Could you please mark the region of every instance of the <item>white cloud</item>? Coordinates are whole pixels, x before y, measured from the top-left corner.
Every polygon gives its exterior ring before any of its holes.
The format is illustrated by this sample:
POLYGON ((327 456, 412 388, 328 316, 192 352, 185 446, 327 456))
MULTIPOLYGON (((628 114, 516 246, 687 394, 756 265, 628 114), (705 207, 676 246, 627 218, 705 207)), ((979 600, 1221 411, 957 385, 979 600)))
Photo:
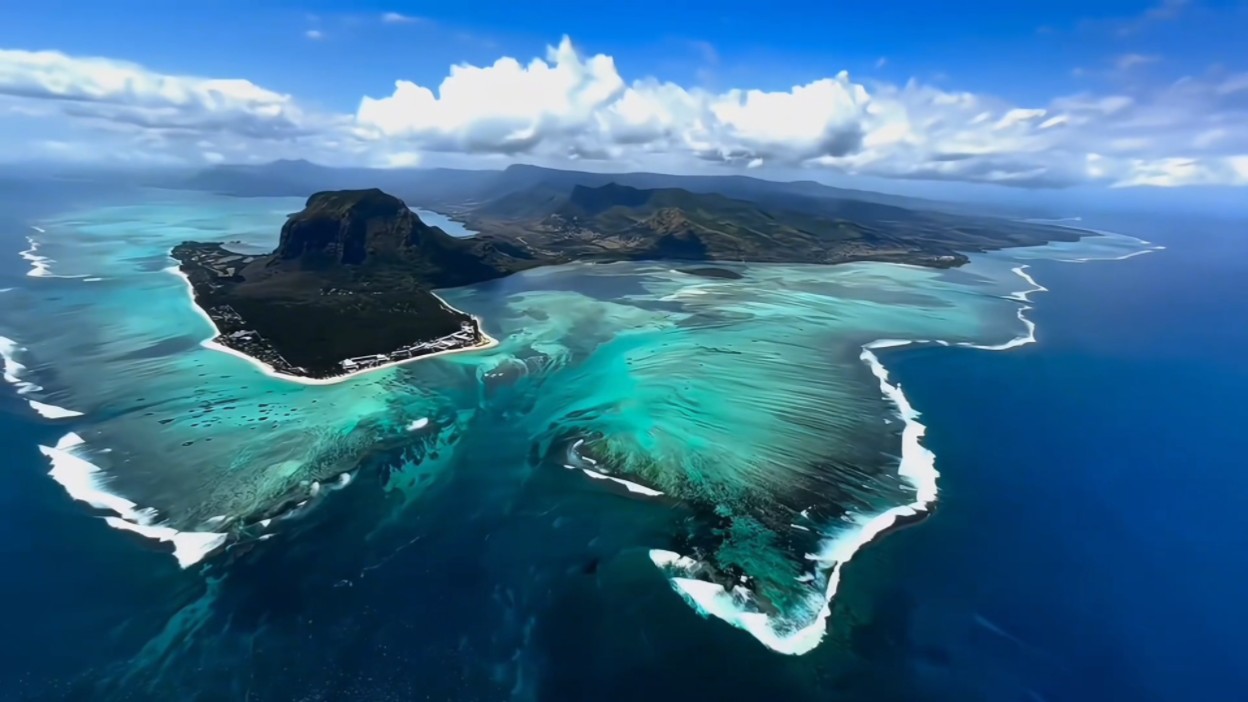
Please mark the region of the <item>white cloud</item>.
POLYGON ((571 137, 589 126, 600 110, 616 100, 625 88, 611 58, 600 55, 583 62, 569 40, 564 40, 558 47, 549 48, 547 61, 534 60, 525 66, 513 58, 504 58, 487 67, 456 65, 435 91, 408 81, 397 81, 393 95, 381 99, 363 98, 357 114, 362 133, 376 138, 412 138, 429 150, 467 151, 526 152, 548 136, 571 137))
POLYGON ((397 12, 386 12, 381 15, 381 22, 389 24, 413 24, 421 21, 421 18, 402 14, 397 12))
POLYGON ((50 52, 0 51, 0 116, 41 114, 101 133, 111 154, 129 148, 189 161, 253 161, 302 156, 329 163, 406 166, 449 158, 491 166, 517 160, 557 165, 570 159, 600 162, 596 168, 654 168, 695 171, 710 167, 830 169, 851 174, 996 183, 1024 187, 1056 187, 1092 182, 1121 185, 1245 184, 1248 159, 1248 77, 1221 73, 1111 93, 1080 93, 1029 105, 1016 105, 990 95, 944 89, 913 80, 903 85, 857 81, 845 72, 781 90, 735 89, 711 90, 641 77, 627 80, 610 55, 582 55, 566 37, 539 59, 501 58, 487 66, 455 65, 436 86, 399 79, 390 95, 363 97, 353 115, 305 110, 294 98, 241 79, 215 79, 165 74, 131 63, 50 52))
POLYGON ((321 30, 315 29, 309 29, 304 32, 305 37, 311 40, 320 40, 325 38, 325 34, 321 30))
POLYGON ((46 101, 62 114, 82 120, 95 120, 103 126, 126 126, 154 130, 216 131, 254 138, 288 138, 309 132, 304 115, 291 96, 268 90, 244 79, 217 79, 161 74, 132 63, 101 58, 72 57, 53 51, 0 50, 0 95, 31 103, 46 101))
POLYGON ((1127 71, 1139 66, 1155 63, 1159 61, 1160 57, 1153 55, 1145 55, 1137 53, 1127 53, 1117 57, 1114 61, 1114 66, 1120 71, 1127 71))
POLYGON ((1202 160, 1187 158, 1167 158, 1152 160, 1134 160, 1128 164, 1127 174, 1113 184, 1118 187, 1144 186, 1165 187, 1176 187, 1192 185, 1248 185, 1248 155, 1202 160))

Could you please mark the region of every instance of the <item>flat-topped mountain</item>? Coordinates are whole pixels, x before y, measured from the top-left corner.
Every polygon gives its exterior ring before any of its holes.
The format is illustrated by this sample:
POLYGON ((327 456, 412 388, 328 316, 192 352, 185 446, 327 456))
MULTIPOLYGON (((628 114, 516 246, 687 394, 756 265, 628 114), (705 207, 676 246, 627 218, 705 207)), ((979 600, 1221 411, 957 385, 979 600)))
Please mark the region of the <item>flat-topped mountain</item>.
POLYGON ((370 257, 395 255, 414 240, 433 235, 433 230, 412 214, 401 200, 378 189, 318 192, 309 197, 304 210, 291 216, 282 228, 278 246, 273 253, 277 261, 295 261, 308 266, 361 265, 370 257))
POLYGON ((284 373, 325 377, 366 365, 481 344, 484 338, 473 318, 444 304, 431 290, 488 280, 537 263, 501 253, 488 242, 458 240, 435 227, 428 226, 399 199, 376 189, 319 192, 308 198, 305 209, 288 217, 272 254, 253 256, 231 252, 219 244, 186 242, 172 251, 194 288, 196 300, 214 320, 220 333, 217 341, 260 358, 284 373))
POLYGON ((331 276, 349 272, 354 268, 365 267, 374 275, 382 268, 400 268, 403 274, 430 287, 453 287, 498 277, 535 264, 523 261, 524 256, 498 252, 489 242, 458 239, 426 224, 399 198, 375 188, 363 190, 323 191, 309 196, 304 210, 290 216, 282 228, 279 243, 266 265, 320 270, 331 276))

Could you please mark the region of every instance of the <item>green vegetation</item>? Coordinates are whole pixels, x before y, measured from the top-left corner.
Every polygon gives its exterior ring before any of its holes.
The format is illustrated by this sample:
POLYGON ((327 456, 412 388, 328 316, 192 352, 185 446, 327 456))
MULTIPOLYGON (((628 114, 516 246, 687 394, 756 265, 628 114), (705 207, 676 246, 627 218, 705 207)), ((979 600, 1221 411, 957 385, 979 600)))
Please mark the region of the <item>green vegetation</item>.
MULTIPOLYGON (((577 261, 655 260, 832 263, 872 260, 951 268, 968 260, 963 252, 1077 239, 1083 231, 985 217, 915 210, 879 202, 837 200, 809 194, 818 184, 771 184, 749 200, 673 187, 645 189, 609 182, 595 186, 574 182, 573 175, 594 181, 607 176, 554 171, 558 176, 521 189, 497 183, 483 190, 478 176, 449 176, 440 193, 497 193, 497 197, 469 202, 452 209, 479 235, 460 240, 422 222, 403 201, 376 188, 317 192, 283 226, 278 247, 267 256, 241 256, 214 244, 187 242, 172 251, 193 284, 198 301, 216 321, 225 342, 291 371, 321 376, 341 372, 340 361, 350 357, 381 354, 453 334, 472 318, 443 304, 430 290, 492 280, 527 268, 577 261), (255 331, 263 341, 233 341, 235 331, 255 331)), ((728 278, 738 275, 724 268, 685 268, 689 274, 728 278)), ((282 168, 304 168, 295 162, 282 168)))
POLYGON ((483 233, 480 239, 505 241, 531 250, 536 258, 571 260, 665 259, 699 261, 802 262, 827 264, 866 260, 891 261, 938 267, 952 267, 967 261, 964 251, 979 251, 1080 237, 1075 230, 991 218, 916 211, 878 203, 821 201, 798 195, 760 196, 760 202, 674 188, 640 189, 613 183, 596 187, 575 184, 562 196, 552 185, 542 184, 457 212, 470 227, 483 233))

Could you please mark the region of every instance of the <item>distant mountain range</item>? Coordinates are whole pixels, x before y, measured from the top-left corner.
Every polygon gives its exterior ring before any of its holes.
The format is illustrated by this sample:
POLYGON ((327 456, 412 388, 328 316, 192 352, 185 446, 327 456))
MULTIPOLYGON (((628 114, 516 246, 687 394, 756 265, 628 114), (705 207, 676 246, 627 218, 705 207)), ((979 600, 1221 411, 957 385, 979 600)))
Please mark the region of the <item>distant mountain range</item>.
POLYGON ((829 201, 864 202, 913 209, 959 213, 985 210, 955 203, 828 186, 812 181, 781 182, 738 175, 676 175, 640 172, 622 173, 600 173, 553 169, 529 165, 513 165, 501 170, 336 168, 319 165, 305 160, 281 160, 259 165, 227 165, 211 167, 172 183, 165 179, 158 185, 207 191, 236 196, 306 196, 315 191, 378 188, 396 195, 414 206, 438 210, 476 205, 521 191, 542 187, 562 193, 577 185, 592 187, 615 184, 641 189, 679 188, 695 193, 710 193, 794 209, 810 208, 829 201))

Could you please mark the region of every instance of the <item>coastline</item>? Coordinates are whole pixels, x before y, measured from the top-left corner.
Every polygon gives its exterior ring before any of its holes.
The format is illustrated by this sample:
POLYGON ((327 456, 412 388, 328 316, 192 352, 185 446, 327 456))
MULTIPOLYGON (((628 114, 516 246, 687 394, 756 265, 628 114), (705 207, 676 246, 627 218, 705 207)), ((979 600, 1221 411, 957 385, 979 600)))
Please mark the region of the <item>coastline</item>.
MULTIPOLYGON (((879 379, 884 396, 893 403, 904 424, 901 462, 897 470, 917 491, 916 501, 855 522, 856 529, 840 538, 824 540, 817 554, 807 555, 811 561, 832 564, 823 607, 815 623, 775 639, 793 648, 786 651, 771 645, 771 639, 758 638, 769 648, 785 653, 801 654, 813 649, 823 638, 832 600, 839 586, 840 568, 862 548, 896 528, 923 518, 936 502, 936 481, 939 476, 934 464, 934 455, 920 444, 927 427, 917 421, 919 413, 910 406, 899 385, 889 383, 887 371, 875 352, 879 349, 916 344, 952 344, 929 340, 881 340, 865 344, 860 357, 879 379)), ((166 269, 183 279, 189 290, 191 306, 209 323, 212 334, 198 345, 243 358, 269 376, 304 385, 330 385, 348 381, 365 374, 440 355, 493 348, 500 343, 485 332, 480 319, 474 315, 484 342, 472 347, 449 349, 351 372, 329 378, 310 378, 282 373, 258 359, 214 341, 220 332, 208 313, 196 302, 194 288, 186 274, 176 266, 166 269)), ((184 569, 224 543, 226 535, 212 532, 180 532, 154 522, 154 515, 131 521, 135 514, 118 510, 122 517, 110 517, 106 520, 110 527, 131 531, 151 539, 173 543, 178 562, 184 569)), ((1030 293, 1047 291, 1026 272, 1026 263, 1011 269, 1033 287, 1001 296, 1021 303, 1017 316, 1026 326, 1026 334, 997 345, 956 344, 965 347, 996 351, 1006 350, 1036 342, 1035 325, 1024 314, 1031 309, 1030 293)), ((678 591, 696 601, 726 599, 719 603, 721 613, 725 606, 737 607, 731 596, 718 585, 690 578, 669 578, 678 591), (699 588, 710 591, 695 597, 692 593, 699 588)), ((753 632, 753 627, 762 626, 776 635, 765 614, 734 611, 723 614, 704 609, 700 604, 694 606, 753 632), (737 624, 734 617, 750 625, 737 624)), ((73 498, 99 506, 71 488, 64 471, 51 473, 73 498)), ((1081 263, 1092 260, 1122 260, 1161 249, 1157 247, 1107 259, 1054 259, 1063 262, 1081 263)), ((69 451, 83 442, 77 435, 67 435, 70 446, 45 447, 52 451, 69 451)), ((613 480, 633 492, 639 492, 611 476, 590 474, 588 478, 613 480)), ((82 414, 45 404, 45 408, 70 413, 49 419, 77 416, 82 414)), ((55 455, 45 452, 56 469, 55 455)), ((453 308, 434 293, 442 305, 453 308)), ((103 493, 102 484, 91 484, 103 493)), ((35 277, 81 277, 52 275, 35 277)))
MULTIPOLYGON (((220 332, 212 318, 196 301, 194 288, 188 276, 176 265, 163 269, 182 280, 187 289, 191 305, 196 312, 212 329, 212 336, 199 342, 201 347, 228 354, 247 361, 267 376, 294 383, 311 386, 323 386, 346 382, 371 373, 440 356, 458 353, 485 350, 498 346, 499 342, 486 332, 481 319, 475 315, 470 315, 476 322, 485 342, 472 347, 449 349, 391 362, 327 378, 312 378, 282 373, 259 359, 217 342, 220 332)), ((454 309, 439 296, 431 292, 447 309, 454 309)))

